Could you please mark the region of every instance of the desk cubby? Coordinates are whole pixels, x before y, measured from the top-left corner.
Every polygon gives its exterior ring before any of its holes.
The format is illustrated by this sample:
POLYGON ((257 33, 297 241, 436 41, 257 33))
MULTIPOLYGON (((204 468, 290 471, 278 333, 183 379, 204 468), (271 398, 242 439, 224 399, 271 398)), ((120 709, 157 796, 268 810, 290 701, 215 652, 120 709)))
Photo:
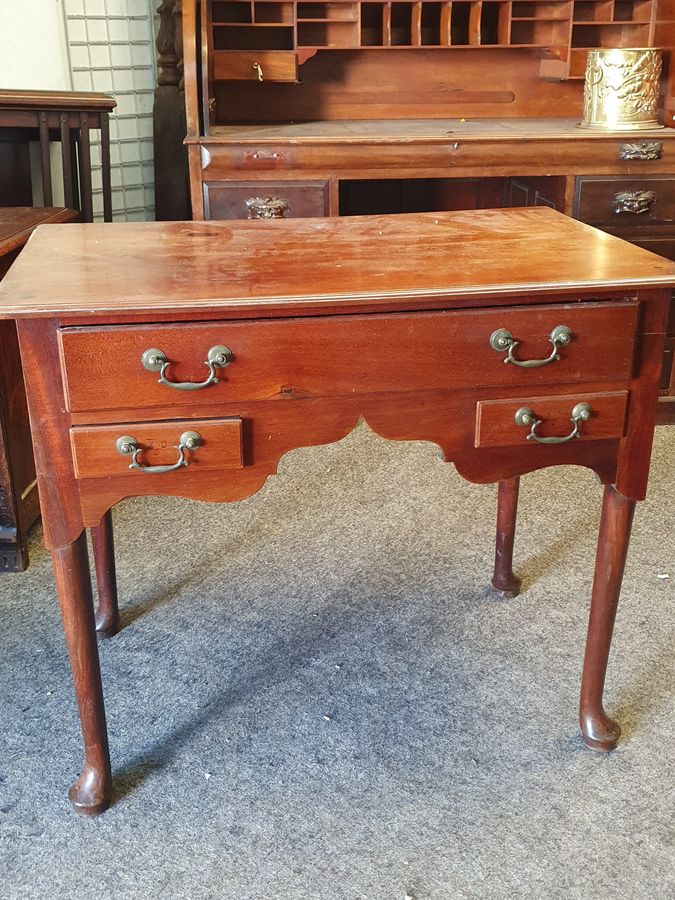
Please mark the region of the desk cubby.
MULTIPOLYGON (((202 0, 202 33, 211 54, 284 50, 296 52, 299 66, 321 51, 337 50, 498 48, 537 51, 545 56, 541 72, 544 77, 583 78, 587 52, 592 48, 668 46, 675 40, 675 6, 668 0, 569 0, 430 0, 387 0, 308 2, 293 0, 202 0)), ((242 66, 222 64, 211 67, 210 77, 218 80, 215 70, 230 79, 242 66)), ((279 79, 270 68, 257 81, 288 80, 286 70, 279 79)))

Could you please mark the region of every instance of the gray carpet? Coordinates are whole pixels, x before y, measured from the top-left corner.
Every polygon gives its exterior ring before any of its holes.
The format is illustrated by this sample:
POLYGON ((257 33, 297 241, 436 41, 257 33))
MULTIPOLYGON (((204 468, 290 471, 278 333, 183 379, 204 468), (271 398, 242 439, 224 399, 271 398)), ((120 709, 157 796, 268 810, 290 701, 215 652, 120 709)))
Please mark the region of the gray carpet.
POLYGON ((624 742, 611 756, 585 750, 576 726, 579 679, 601 491, 586 469, 549 470, 523 478, 517 561, 526 589, 515 601, 499 601, 487 589, 492 559, 495 488, 465 484, 431 444, 389 444, 361 428, 339 444, 293 452, 257 497, 228 507, 152 499, 129 501, 115 511, 124 630, 101 647, 116 787, 114 807, 98 820, 73 816, 64 795, 81 762, 79 730, 47 557, 36 536, 29 572, 0 578, 0 894, 1 898, 225 898, 229 900, 445 900, 451 898, 672 898, 675 894, 674 844, 675 724, 674 682, 675 544, 673 540, 675 428, 658 432, 649 500, 638 510, 608 679, 607 706, 624 724, 624 742))

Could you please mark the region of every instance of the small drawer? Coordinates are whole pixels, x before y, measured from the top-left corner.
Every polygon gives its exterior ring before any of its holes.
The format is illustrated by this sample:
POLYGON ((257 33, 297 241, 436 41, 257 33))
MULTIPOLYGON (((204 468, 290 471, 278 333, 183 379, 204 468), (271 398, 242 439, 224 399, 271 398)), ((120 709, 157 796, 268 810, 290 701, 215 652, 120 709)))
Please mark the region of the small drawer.
POLYGON ((207 219, 214 220, 269 218, 321 217, 329 215, 329 187, 327 181, 307 182, 257 182, 225 182, 213 183, 205 182, 203 186, 205 215, 207 219))
POLYGON ((216 50, 213 54, 213 80, 231 80, 265 82, 265 81, 294 82, 298 81, 297 72, 297 57, 294 51, 254 50, 250 51, 230 50, 216 50))
POLYGON ((575 209, 575 218, 592 225, 626 228, 664 226, 671 226, 675 218, 675 177, 659 175, 636 178, 587 176, 577 178, 575 209))
POLYGON ((628 391, 552 396, 523 397, 505 400, 478 401, 476 415, 475 444, 476 448, 534 445, 539 441, 553 447, 557 444, 580 440, 618 439, 624 435, 628 391))
POLYGON ((171 422, 150 423, 146 422, 114 425, 73 427, 70 433, 76 478, 119 477, 125 475, 131 478, 189 478, 190 474, 213 470, 236 469, 243 467, 242 440, 242 421, 238 418, 227 419, 179 420, 171 422), (156 471, 157 466, 167 471, 156 471))
POLYGON ((600 303, 533 305, 528 307, 356 316, 326 316, 290 319, 72 328, 62 329, 59 335, 69 409, 75 413, 117 410, 152 410, 153 415, 184 417, 184 411, 171 412, 172 408, 189 406, 195 410, 221 403, 273 399, 285 401, 295 397, 352 396, 357 393, 510 386, 531 390, 537 386, 586 383, 593 381, 627 382, 632 368, 639 302, 629 300, 600 303), (554 343, 553 337, 563 329, 569 329, 569 342, 554 343))

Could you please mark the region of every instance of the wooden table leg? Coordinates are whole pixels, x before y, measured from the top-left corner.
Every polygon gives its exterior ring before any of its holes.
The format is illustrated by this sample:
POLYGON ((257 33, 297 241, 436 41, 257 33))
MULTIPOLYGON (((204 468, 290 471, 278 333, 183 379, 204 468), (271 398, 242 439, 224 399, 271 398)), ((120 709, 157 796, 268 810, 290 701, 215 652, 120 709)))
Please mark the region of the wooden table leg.
POLYGON ((84 745, 85 764, 82 773, 69 790, 69 799, 78 813, 93 815, 101 813, 108 807, 111 793, 111 774, 105 714, 96 634, 86 537, 83 532, 78 539, 65 547, 51 551, 57 591, 61 608, 76 697, 79 709, 84 745))
POLYGON ((635 501, 625 497, 610 485, 605 487, 598 542, 591 605, 583 670, 580 707, 580 724, 584 740, 590 748, 600 751, 609 751, 616 747, 621 731, 619 724, 606 715, 603 705, 603 693, 608 659, 617 607, 629 544, 635 501))
POLYGON ((498 488, 497 527, 496 536, 495 565, 491 585, 506 598, 513 598, 519 594, 522 580, 513 573, 513 553, 520 479, 519 476, 499 481, 498 488))
POLYGON ((99 526, 91 528, 91 534, 98 591, 98 606, 96 614, 96 629, 99 635, 105 637, 114 635, 118 631, 120 619, 118 601, 115 562, 112 514, 110 509, 103 517, 99 526))

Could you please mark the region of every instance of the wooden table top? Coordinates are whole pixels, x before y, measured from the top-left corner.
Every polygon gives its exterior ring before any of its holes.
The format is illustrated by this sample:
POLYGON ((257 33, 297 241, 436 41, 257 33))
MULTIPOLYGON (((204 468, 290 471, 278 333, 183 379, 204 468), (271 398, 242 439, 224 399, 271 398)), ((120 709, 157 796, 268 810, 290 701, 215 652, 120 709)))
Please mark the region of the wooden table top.
POLYGON ((77 211, 63 208, 46 207, 42 208, 28 207, 0 207, 0 257, 24 245, 32 233, 39 225, 44 224, 64 223, 72 220, 78 216, 77 211))
POLYGON ((284 315, 323 312, 350 312, 476 305, 477 299, 576 291, 675 285, 675 263, 546 208, 529 208, 383 216, 236 221, 51 225, 38 229, 0 287, 0 317, 38 317, 81 314, 94 317, 135 312, 191 312, 213 309, 237 316, 284 315))
POLYGON ((49 91, 23 90, 0 90, 0 108, 31 109, 87 110, 110 111, 116 107, 116 102, 114 98, 106 94, 94 92, 49 91))

